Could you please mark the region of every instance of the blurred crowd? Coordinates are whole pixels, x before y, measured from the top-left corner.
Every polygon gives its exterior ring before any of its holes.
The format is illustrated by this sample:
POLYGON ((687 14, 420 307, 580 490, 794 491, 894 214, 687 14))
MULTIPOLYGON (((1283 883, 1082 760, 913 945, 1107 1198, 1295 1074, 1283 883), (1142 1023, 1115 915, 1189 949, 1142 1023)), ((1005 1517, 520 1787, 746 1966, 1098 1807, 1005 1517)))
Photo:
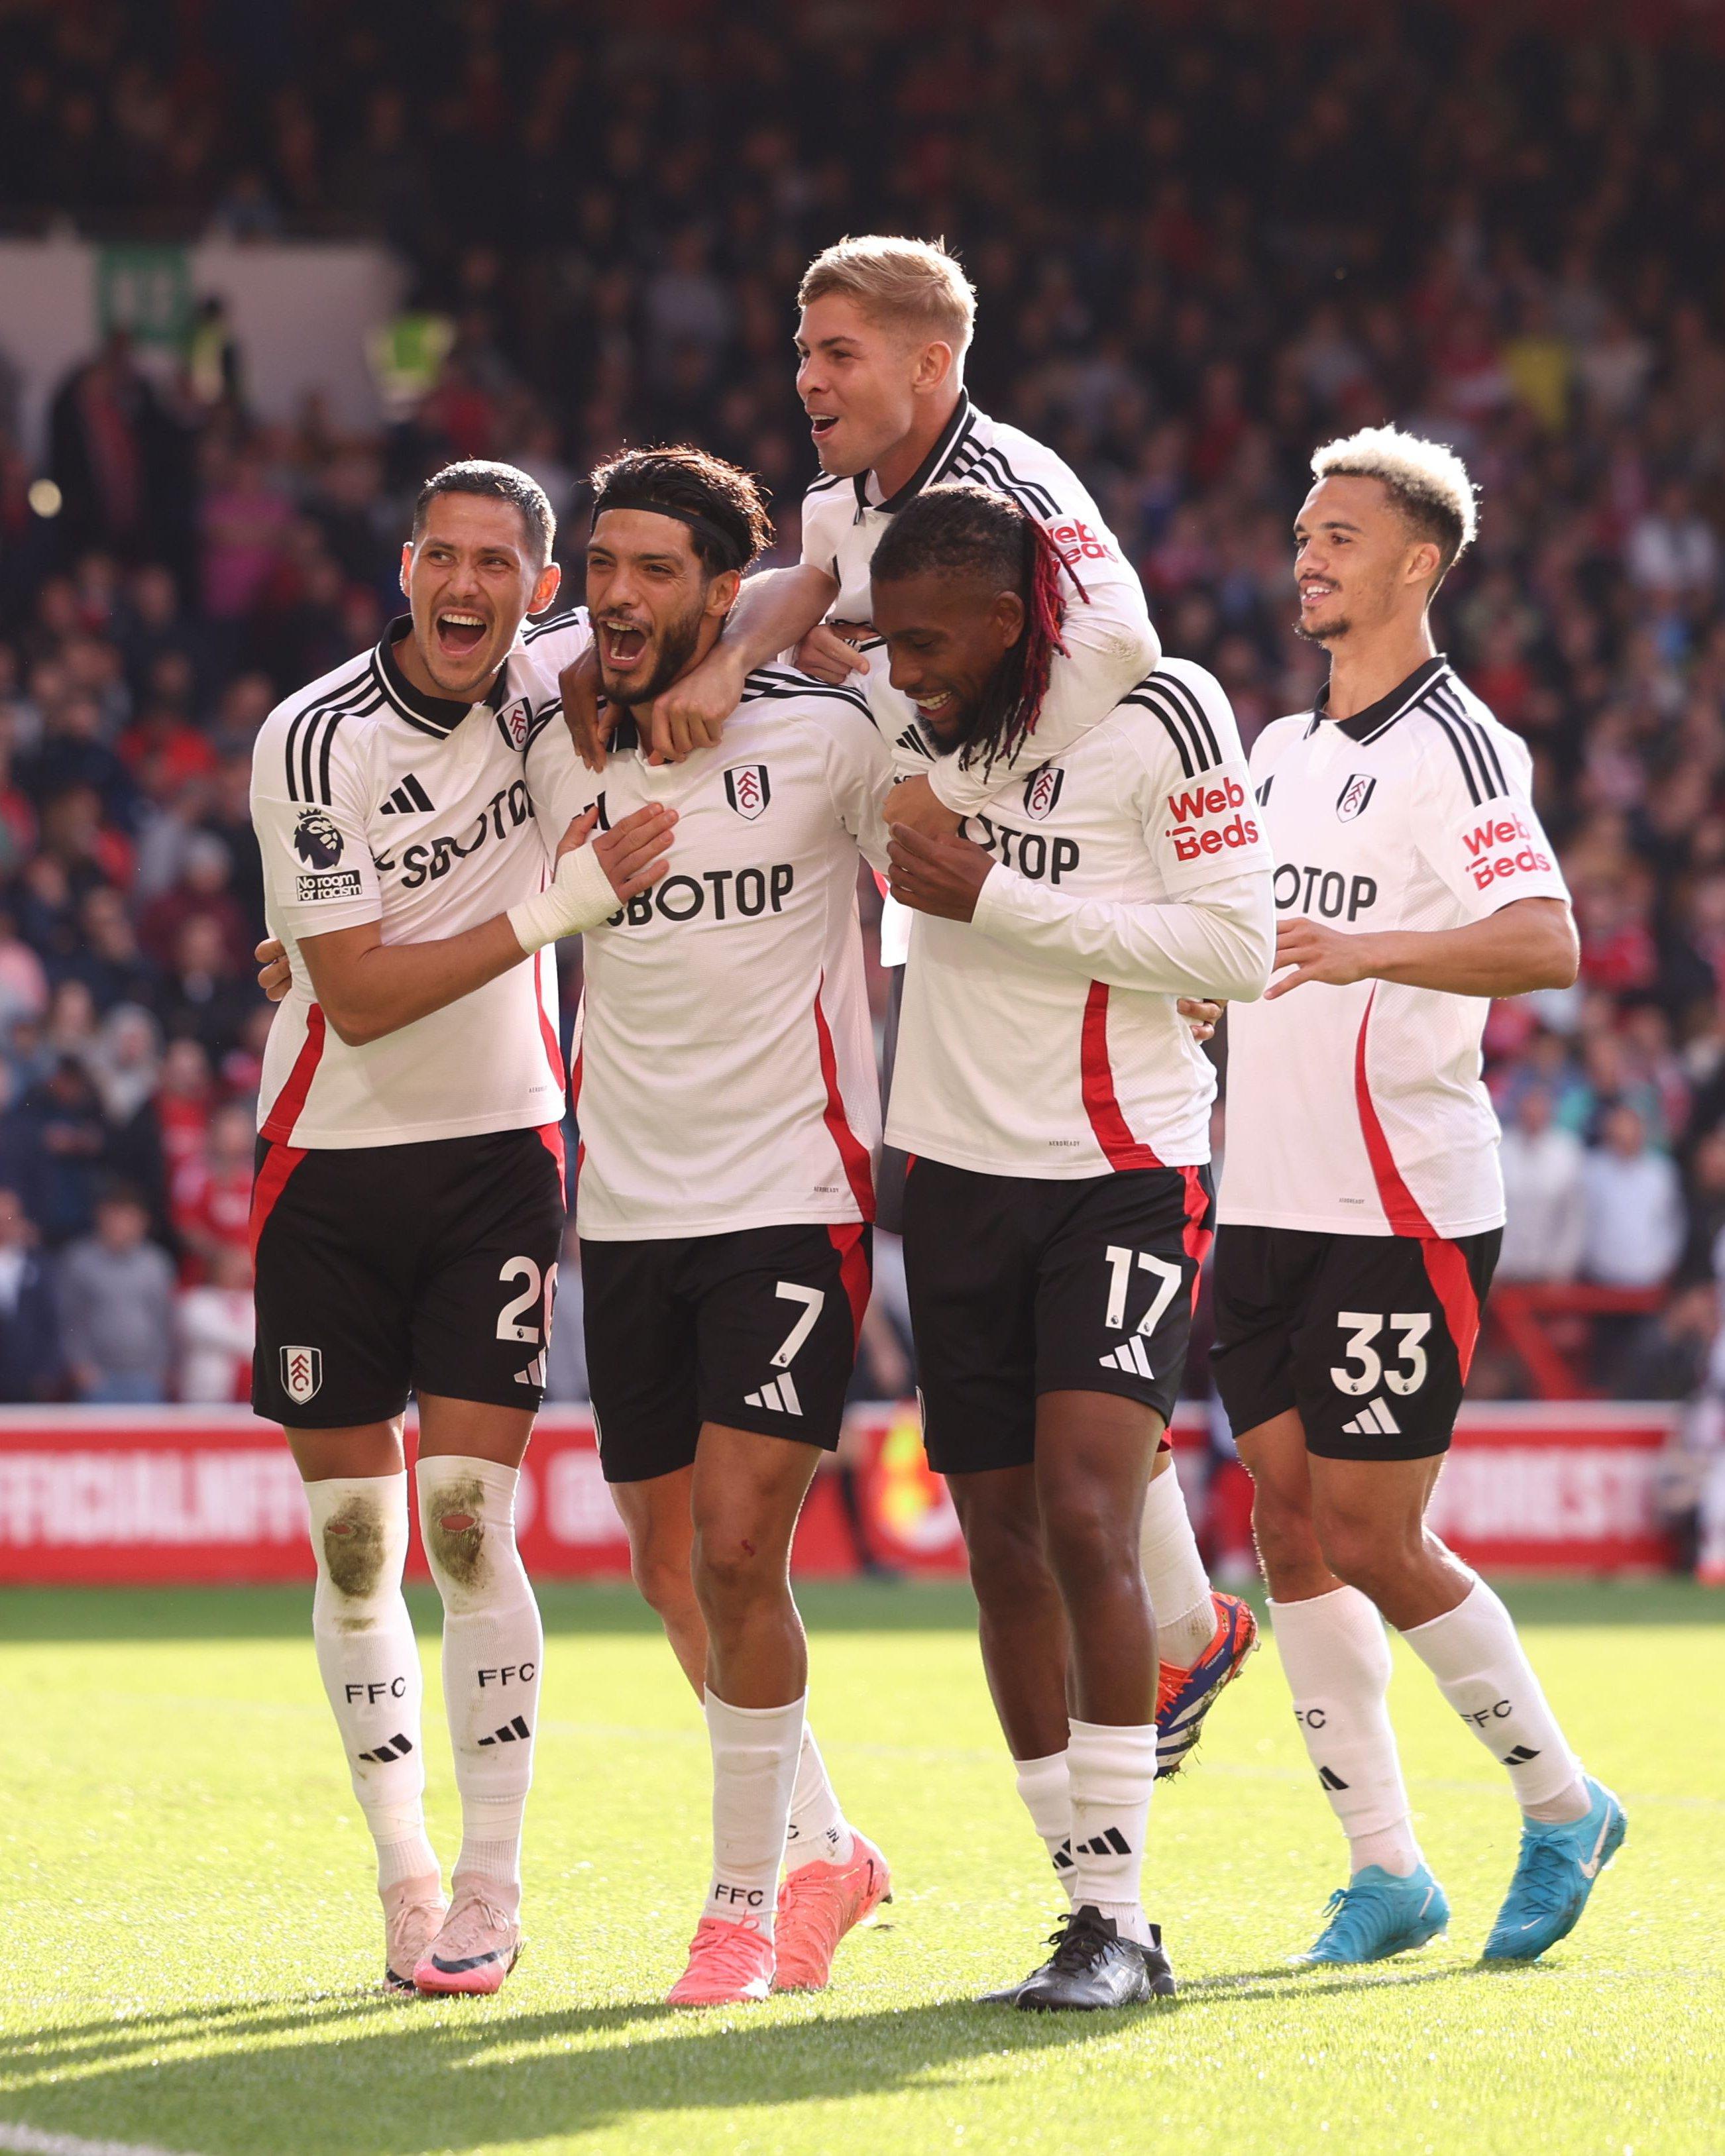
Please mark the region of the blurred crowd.
MULTIPOLYGON (((410 297, 372 353, 388 422, 363 439, 340 434, 314 399, 292 425, 260 424, 247 403, 245 356, 210 305, 178 372, 146 368, 116 336, 60 384, 41 455, 9 434, 0 352, 0 1387, 11 1397, 204 1397, 241 1384, 248 1123, 264 1019, 249 980, 261 885, 245 807, 250 738, 273 699, 371 641, 395 609, 395 558, 414 483, 449 455, 498 454, 532 470, 579 533, 580 473, 623 441, 694 438, 759 470, 776 492, 780 558, 795 558, 798 495, 814 470, 790 382, 791 292, 809 254, 846 229, 941 233, 961 251, 981 295, 971 384, 980 402, 1054 443, 1085 477, 1142 572, 1165 645, 1220 675, 1247 732, 1312 699, 1322 661, 1291 636, 1289 526, 1316 441, 1384 417, 1455 442, 1485 490, 1481 540, 1441 598, 1440 637, 1471 685, 1533 746, 1541 806, 1574 888, 1584 950, 1579 986, 1496 1009, 1487 1039, 1512 1201, 1502 1281, 1609 1288, 1621 1306, 1579 1351, 1582 1375, 1613 1389, 1677 1398, 1706 1381, 1725 1229, 1725 49, 1704 13, 1604 7, 1555 39, 1536 7, 1204 6, 650 5, 605 28, 572 0, 318 1, 157 10, 0 1, 0 218, 28 233, 66 220, 95 237, 374 235, 409 265, 410 297), (52 518, 30 506, 39 476, 59 490, 52 518)), ((1512 1390, 1527 1374, 1502 1352, 1482 1379, 1512 1390)))

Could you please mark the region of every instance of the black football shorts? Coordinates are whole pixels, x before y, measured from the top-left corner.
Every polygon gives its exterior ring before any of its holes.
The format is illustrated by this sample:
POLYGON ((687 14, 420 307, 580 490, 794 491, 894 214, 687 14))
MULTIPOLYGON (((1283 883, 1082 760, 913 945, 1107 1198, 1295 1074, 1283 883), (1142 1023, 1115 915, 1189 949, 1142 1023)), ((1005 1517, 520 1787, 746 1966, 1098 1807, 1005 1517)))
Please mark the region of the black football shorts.
POLYGON ((774 1225, 697 1237, 616 1241, 583 1238, 581 1244, 585 1337, 590 1390, 603 1473, 608 1482, 643 1481, 692 1466, 703 1422, 836 1450, 871 1279, 871 1231, 864 1224, 774 1225))
POLYGON ((929 1464, 948 1476, 1025 1466, 1034 1459, 1035 1400, 1043 1393, 1080 1389, 1141 1400, 1168 1421, 1178 1394, 1187 1352, 1195 1287, 1209 1236, 1214 1204, 1207 1168, 1135 1169, 1070 1181, 981 1174, 919 1156, 910 1167, 904 1198, 904 1255, 929 1464))
POLYGON ((1212 1353, 1218 1389, 1236 1435, 1297 1408, 1310 1453, 1344 1460, 1409 1460, 1441 1454, 1450 1445, 1502 1237, 1499 1229, 1454 1240, 1327 1234, 1260 1226, 1225 1225, 1217 1236, 1214 1284, 1216 1341, 1212 1353))
POLYGON ((293 1428, 337 1428, 387 1420, 403 1411, 410 1392, 536 1410, 542 1400, 549 1327, 565 1216, 560 1131, 549 1127, 375 1147, 305 1150, 259 1140, 253 1205, 258 1327, 252 1400, 257 1414, 293 1428))

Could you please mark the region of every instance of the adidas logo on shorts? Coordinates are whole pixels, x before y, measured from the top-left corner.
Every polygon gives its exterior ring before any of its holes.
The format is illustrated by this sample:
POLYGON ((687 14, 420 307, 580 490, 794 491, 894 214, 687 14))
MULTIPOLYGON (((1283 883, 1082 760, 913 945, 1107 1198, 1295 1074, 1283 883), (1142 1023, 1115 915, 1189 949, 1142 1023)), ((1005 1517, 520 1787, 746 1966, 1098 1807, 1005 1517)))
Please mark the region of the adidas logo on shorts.
POLYGON ((788 1371, 769 1381, 758 1390, 745 1394, 745 1404, 800 1417, 803 1411, 788 1371))
POLYGON ((1153 1378, 1154 1373, 1147 1353, 1142 1335, 1136 1332, 1118 1348, 1110 1351, 1098 1358, 1100 1367, 1118 1370, 1129 1374, 1136 1374, 1147 1380, 1153 1378))
POLYGON ((1355 1417, 1343 1425, 1343 1434, 1366 1435, 1400 1435, 1400 1427, 1382 1399, 1372 1401, 1355 1417))

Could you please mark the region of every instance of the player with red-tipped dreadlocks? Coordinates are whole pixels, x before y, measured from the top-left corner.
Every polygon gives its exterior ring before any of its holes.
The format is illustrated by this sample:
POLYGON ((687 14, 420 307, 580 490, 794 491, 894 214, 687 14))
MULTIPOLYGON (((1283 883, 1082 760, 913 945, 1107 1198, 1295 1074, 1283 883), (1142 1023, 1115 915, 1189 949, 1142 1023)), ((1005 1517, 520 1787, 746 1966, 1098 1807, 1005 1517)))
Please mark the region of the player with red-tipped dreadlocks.
POLYGON ((964 484, 928 487, 896 512, 872 557, 872 619, 901 691, 939 752, 963 766, 1011 758, 1015 782, 953 837, 894 830, 891 891, 914 914, 886 1133, 912 1160, 903 1204, 904 1251, 930 1464, 946 1476, 966 1536, 988 1676, 1024 1799, 1072 1898, 1050 1960, 1004 1996, 1024 2008, 1103 2008, 1172 1991, 1173 1974, 1140 1898, 1144 1837, 1159 1750, 1177 1764, 1209 1705, 1250 1650, 1255 1627, 1244 1604, 1208 1589, 1194 1556, 1191 1599, 1204 1610, 1202 1652, 1163 1666, 1140 1555, 1140 1527, 1178 1496, 1163 1448, 1185 1355, 1193 1293, 1209 1236, 1209 1123, 1215 1079, 1178 1011, 1183 995, 1255 999, 1268 983, 1275 942, 1270 858, 1227 697, 1203 668, 1167 659, 1081 737, 1038 763, 1037 726, 1055 656, 1086 603, 1065 564, 1014 501, 964 484))
POLYGON ((922 721, 941 755, 958 751, 961 767, 979 763, 985 774, 999 758, 1009 761, 1034 728, 1047 691, 1054 657, 1066 651, 1062 633, 1069 592, 1087 604, 1084 588, 1040 526, 1004 497, 970 482, 929 488, 901 513, 879 542, 870 572, 875 583, 902 581, 907 572, 993 582, 999 603, 975 624, 979 633, 975 660, 988 667, 986 679, 973 698, 941 697, 917 701, 922 721))

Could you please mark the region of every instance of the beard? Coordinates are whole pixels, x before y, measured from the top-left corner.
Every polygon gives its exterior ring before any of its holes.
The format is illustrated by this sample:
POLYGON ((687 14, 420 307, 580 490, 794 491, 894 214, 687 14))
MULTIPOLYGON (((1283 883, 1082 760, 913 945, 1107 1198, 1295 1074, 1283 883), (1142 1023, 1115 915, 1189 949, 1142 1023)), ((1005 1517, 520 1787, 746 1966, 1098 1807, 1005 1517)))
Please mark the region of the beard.
POLYGON ((1294 634, 1301 640, 1322 645, 1343 638, 1351 632, 1353 624, 1345 617, 1314 629, 1307 629, 1297 619, 1292 625, 1294 634))
POLYGON ((614 685, 605 665, 601 642, 599 665, 600 689, 606 700, 624 709, 651 703, 685 670, 698 645, 703 609, 698 603, 682 618, 665 626, 660 633, 659 659, 648 676, 641 680, 626 680, 614 685))

